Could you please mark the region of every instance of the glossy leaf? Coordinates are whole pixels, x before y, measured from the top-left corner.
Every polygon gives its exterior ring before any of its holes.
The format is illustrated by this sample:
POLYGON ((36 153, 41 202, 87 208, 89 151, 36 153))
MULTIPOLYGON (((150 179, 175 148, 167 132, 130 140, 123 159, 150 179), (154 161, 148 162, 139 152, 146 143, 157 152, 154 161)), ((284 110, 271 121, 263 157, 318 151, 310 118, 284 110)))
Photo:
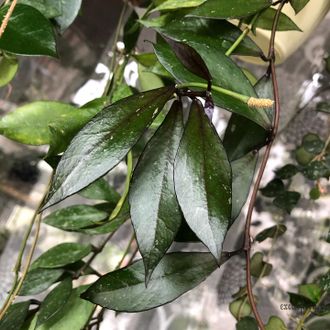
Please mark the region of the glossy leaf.
POLYGON ((25 144, 38 145, 50 144, 54 141, 50 127, 58 130, 61 134, 61 139, 70 140, 96 113, 100 111, 100 107, 78 109, 70 105, 63 103, 51 101, 37 101, 19 107, 12 112, 1 118, 0 123, 0 133, 11 139, 25 144))
POLYGON ((172 96, 175 88, 171 87, 166 87, 135 95, 119 101, 110 106, 105 108, 99 113, 76 135, 63 155, 55 173, 45 207, 48 207, 60 201, 84 188, 109 171, 121 161, 142 135, 166 103, 172 96))
POLYGON ((299 172, 299 170, 295 165, 291 164, 288 164, 277 170, 274 172, 276 173, 276 177, 283 180, 289 179, 295 175, 299 172))
POLYGON ((288 330, 288 329, 285 324, 279 317, 275 316, 271 316, 268 321, 266 325, 265 326, 265 330, 288 330))
POLYGON ((72 291, 70 296, 66 303, 64 304, 62 309, 52 318, 45 323, 37 327, 35 330, 62 330, 66 329, 75 330, 80 330, 85 328, 88 323, 95 308, 93 304, 80 298, 80 294, 81 294, 86 290, 86 286, 80 286, 72 291))
POLYGON ((166 0, 152 10, 154 11, 161 11, 176 10, 184 8, 189 8, 196 7, 200 5, 206 1, 207 0, 166 0))
POLYGON ((249 153, 243 157, 234 161, 231 163, 233 180, 232 181, 232 221, 236 219, 240 213, 242 208, 246 202, 250 189, 251 184, 253 179, 257 161, 257 154, 253 153, 249 153))
POLYGON ((99 222, 107 218, 109 215, 106 211, 100 210, 96 207, 87 205, 75 205, 69 207, 58 210, 52 213, 45 218, 44 219, 44 223, 63 230, 73 231, 90 226, 94 225, 99 222))
POLYGON ((31 302, 27 301, 26 302, 22 302, 16 303, 10 306, 8 310, 4 316, 0 321, 0 330, 17 330, 21 328, 28 313, 30 303, 31 302))
MULTIPOLYGON (((43 55, 56 56, 56 49, 55 38, 51 23, 39 11, 32 7, 21 4, 17 4, 13 13, 9 21, 5 31, 0 39, 0 48, 11 53, 23 55, 43 55)), ((8 6, 0 8, 0 21, 2 21, 8 10, 8 6)))
POLYGON ((262 253, 261 252, 257 252, 252 256, 251 261, 251 275, 257 278, 259 277, 263 277, 267 276, 271 273, 272 269, 272 265, 264 261, 263 258, 264 257, 262 253))
POLYGON ((40 293, 47 289, 60 278, 64 271, 63 269, 42 269, 33 269, 28 272, 23 284, 19 294, 22 296, 35 295, 40 293))
POLYGON ((181 102, 175 101, 170 111, 162 124, 147 145, 140 158, 133 175, 130 192, 131 217, 140 251, 144 261, 147 280, 158 263, 172 243, 181 223, 182 215, 175 194, 173 172, 175 158, 182 135, 183 129, 182 107, 181 102))
POLYGON ((304 176, 310 180, 315 180, 319 179, 323 177, 325 178, 329 178, 330 174, 330 156, 328 155, 323 160, 319 161, 313 161, 307 165, 303 168, 302 173, 304 176))
POLYGON ((202 105, 199 101, 194 101, 191 107, 190 113, 180 145, 175 164, 174 176, 175 188, 180 207, 188 224, 193 231, 208 248, 217 260, 220 260, 222 245, 231 217, 231 167, 221 141, 215 129, 204 112, 202 105))
MULTIPOLYGON (((330 293, 330 269, 327 273, 322 276, 320 280, 320 284, 321 288, 325 291, 329 291, 330 293)), ((330 241, 326 241, 329 243, 330 243, 330 241)))
POLYGON ((18 3, 28 5, 33 7, 39 11, 46 17, 50 19, 61 15, 62 13, 62 8, 61 1, 59 0, 18 0, 18 3))
POLYGON ((79 194, 85 198, 89 199, 100 200, 104 200, 112 203, 116 203, 118 202, 120 198, 120 194, 112 187, 109 184, 105 179, 102 178, 97 180, 82 190, 79 194))
MULTIPOLYGON (((234 90, 245 95, 255 96, 253 88, 244 74, 221 50, 214 51, 214 49, 208 48, 203 44, 196 44, 191 42, 190 46, 195 46, 197 51, 203 49, 203 59, 205 60, 213 79, 213 84, 215 85, 234 90)), ((161 63, 165 68, 169 72, 180 82, 201 82, 206 83, 206 81, 194 74, 184 67, 171 49, 166 43, 159 41, 154 47, 156 55, 161 63)), ((249 108, 246 103, 230 96, 219 93, 215 91, 212 91, 213 99, 216 105, 228 110, 239 114, 246 117, 262 126, 267 127, 269 126, 269 120, 267 116, 264 112, 249 108)))
POLYGON ((133 10, 124 27, 124 30, 123 41, 125 45, 125 49, 126 53, 130 53, 135 47, 139 36, 141 31, 141 26, 138 21, 138 16, 134 10, 133 10))
MULTIPOLYGON (((214 20, 192 17, 175 19, 168 24, 158 28, 157 31, 170 38, 179 42, 185 42, 188 40, 202 40, 210 46, 216 45, 221 48, 224 52, 227 51, 242 33, 240 29, 234 25, 224 20, 214 20)), ((260 52, 260 48, 248 37, 246 37, 235 50, 233 54, 239 54, 249 56, 259 56, 260 52)))
POLYGON ((280 179, 276 178, 272 180, 265 186, 266 187, 260 189, 260 190, 262 194, 263 195, 267 197, 275 197, 279 195, 284 192, 285 192, 285 187, 283 181, 280 179))
POLYGON ((290 292, 288 292, 290 298, 290 302, 294 307, 299 308, 307 308, 315 306, 315 304, 313 301, 306 297, 302 295, 290 292))
POLYGON ((77 243, 62 243, 51 248, 36 259, 31 265, 31 269, 44 268, 58 268, 75 262, 83 258, 88 255, 91 251, 91 245, 84 245, 77 243))
POLYGON ((255 236, 256 241, 261 242, 268 238, 272 238, 275 239, 282 235, 286 232, 287 229, 285 225, 281 224, 279 224, 265 229, 259 233, 258 233, 256 237, 255 236))
POLYGON ((290 0, 290 3, 294 10, 297 15, 306 5, 307 5, 310 0, 290 0))
POLYGON ((217 264, 211 254, 205 253, 187 253, 179 252, 165 255, 152 274, 147 287, 145 285, 144 267, 142 259, 125 268, 106 274, 96 281, 81 297, 86 299, 103 307, 113 310, 124 312, 138 312, 154 308, 170 302, 199 284, 217 268, 217 264))
POLYGON ((259 330, 258 325, 255 319, 256 318, 254 318, 250 316, 243 317, 245 318, 240 319, 236 325, 236 330, 259 330))
POLYGON ((293 209, 297 204, 301 196, 298 192, 292 191, 285 191, 279 195, 273 200, 273 204, 279 208, 285 210, 289 215, 293 209))
POLYGON ((61 31, 64 32, 73 22, 77 16, 79 12, 81 6, 82 0, 60 0, 62 9, 62 14, 58 17, 56 17, 55 21, 59 26, 61 31))
POLYGON ((41 305, 39 310, 37 323, 37 327, 45 323, 50 320, 57 315, 67 302, 71 294, 72 288, 72 280, 69 278, 67 278, 60 283, 46 296, 41 305))
POLYGON ((229 1, 227 0, 208 0, 207 2, 193 10, 188 15, 194 16, 211 18, 218 19, 236 18, 245 17, 255 13, 271 5, 270 1, 266 0, 248 0, 250 1, 242 0, 229 1))
POLYGON ((5 56, 7 55, 3 56, 0 56, 0 87, 2 87, 8 84, 15 76, 18 69, 18 61, 16 57, 10 56, 5 56))
MULTIPOLYGON (((271 30, 276 12, 277 12, 277 10, 273 8, 268 8, 259 15, 255 24, 256 27, 267 30, 271 30)), ((281 12, 278 25, 277 27, 277 31, 287 31, 294 30, 301 31, 299 27, 291 20, 292 19, 282 12, 281 12)))

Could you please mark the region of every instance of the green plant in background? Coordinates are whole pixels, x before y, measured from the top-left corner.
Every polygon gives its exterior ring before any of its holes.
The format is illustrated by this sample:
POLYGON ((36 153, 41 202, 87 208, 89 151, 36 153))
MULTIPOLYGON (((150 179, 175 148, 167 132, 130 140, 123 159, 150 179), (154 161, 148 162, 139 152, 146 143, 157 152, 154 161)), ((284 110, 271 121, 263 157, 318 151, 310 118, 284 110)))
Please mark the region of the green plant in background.
MULTIPOLYGON (((81 329, 96 326, 101 322, 105 308, 121 312, 140 312, 168 303, 196 286, 232 256, 244 252, 246 260, 246 287, 241 289, 230 306, 230 311, 238 320, 237 329, 287 329, 282 320, 272 315, 265 326, 259 315, 252 290, 252 277, 258 279, 269 274, 272 268, 259 251, 250 258, 251 244, 250 229, 253 209, 260 183, 278 127, 280 108, 275 66, 274 39, 277 31, 300 29, 281 10, 288 1, 250 0, 198 0, 125 1, 114 38, 113 57, 109 67, 112 76, 102 98, 96 99, 79 108, 59 102, 45 101, 23 105, 0 120, 0 133, 13 140, 30 145, 50 145, 45 159, 54 169, 51 185, 27 232, 15 269, 15 281, 1 312, 0 329, 81 329), (89 235, 109 235, 99 247, 74 243, 58 244, 31 263, 40 228, 42 211, 74 194, 79 194, 94 201, 93 205, 76 205, 60 208, 43 219, 44 223, 64 230, 89 235), (93 267, 94 258, 101 252, 116 231, 129 217, 135 230, 127 248, 128 253, 135 238, 142 258, 122 269, 122 262, 111 272, 102 276, 93 267), (256 166, 259 150, 266 147, 249 204, 242 250, 223 251, 222 246, 226 233, 240 213, 249 193, 256 166), (231 55, 259 56, 270 65, 260 80, 251 83, 244 70, 237 65, 231 55), (124 193, 120 196, 103 177, 126 157, 127 175, 124 193), (136 54, 135 45, 143 27, 151 28, 158 34, 152 53, 136 54), (265 55, 247 35, 258 27, 271 30, 269 53, 265 55), (191 241, 201 241, 210 252, 166 252, 174 241, 191 241), (211 121, 213 111, 232 111, 223 140, 218 135, 211 121), (123 78, 124 67, 133 60, 139 64, 139 91, 126 84, 123 78), (42 301, 30 300, 13 304, 17 296, 33 296, 48 289, 53 283, 58 283, 42 301), (73 287, 73 280, 92 273, 100 277, 92 285, 73 287), (33 227, 36 231, 33 245, 24 263, 22 256, 33 227), (125 52, 117 52, 116 45, 120 39, 125 43, 125 52), (145 6, 143 17, 136 14, 135 6, 145 6), (230 22, 235 18, 244 31, 230 22), (149 16, 157 11, 159 16, 149 16)), ((64 31, 73 21, 79 11, 81 1, 48 0, 36 1, 5 1, 0 10, 1 86, 9 83, 17 69, 16 55, 38 55, 57 56, 55 35, 64 31)), ((328 150, 329 141, 324 142, 317 135, 308 134, 296 152, 298 165, 287 165, 276 172, 276 178, 260 191, 263 195, 274 198, 274 205, 290 212, 299 200, 299 193, 286 190, 284 182, 299 172, 311 180, 328 177, 330 168, 328 150)), ((316 307, 320 305, 329 287, 329 276, 325 274, 320 283, 300 286, 298 294, 290 294, 292 304, 308 308, 297 324, 297 329, 301 329, 316 307)), ((256 238, 258 242, 284 234, 286 226, 279 224, 260 233, 256 238)), ((295 12, 302 10, 309 0, 290 0, 295 12)), ((316 199, 320 192, 317 181, 310 198, 316 199)), ((327 112, 328 104, 321 104, 318 110, 327 112)), ((137 252, 133 250, 131 262, 137 252)))

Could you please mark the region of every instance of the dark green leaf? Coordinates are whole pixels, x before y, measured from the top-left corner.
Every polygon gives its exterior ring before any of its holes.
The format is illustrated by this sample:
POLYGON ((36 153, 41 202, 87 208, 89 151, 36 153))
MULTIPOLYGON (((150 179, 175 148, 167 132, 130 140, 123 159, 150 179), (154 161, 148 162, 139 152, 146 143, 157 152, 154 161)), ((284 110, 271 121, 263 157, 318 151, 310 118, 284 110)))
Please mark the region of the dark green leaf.
MULTIPOLYGON (((181 19, 176 19, 165 25, 157 29, 157 31, 166 36, 179 42, 185 42, 188 40, 202 40, 209 45, 213 45, 215 44, 220 47, 224 52, 228 50, 241 34, 241 30, 234 25, 224 20, 212 20, 200 18, 189 17, 185 17, 181 19)), ((233 54, 239 54, 249 56, 259 56, 260 52, 260 48, 248 37, 246 37, 235 50, 233 54)))
MULTIPOLYGON (((328 102, 321 102, 319 103, 318 103, 316 107, 316 111, 323 112, 329 114, 330 114, 330 103, 328 102)), ((329 58, 330 60, 330 57, 329 58)))
POLYGON ((282 180, 277 178, 276 178, 271 181, 263 188, 260 189, 260 190, 262 194, 263 195, 267 197, 276 197, 284 192, 285 190, 284 184, 282 180))
POLYGON ((217 268, 217 264, 211 254, 207 253, 182 253, 176 253, 166 254, 152 273, 147 289, 145 285, 144 266, 142 260, 140 260, 127 267, 107 274, 103 276, 92 285, 82 296, 84 298, 103 307, 114 310, 124 312, 138 312, 154 308, 170 302, 199 284, 217 268))
POLYGON ((62 10, 61 1, 57 0, 18 0, 18 3, 28 5, 33 7, 39 11, 46 17, 50 19, 61 15, 62 14, 62 10))
POLYGON ((324 140, 323 142, 317 134, 309 133, 303 137, 302 145, 306 151, 314 155, 318 155, 323 149, 325 145, 324 140))
MULTIPOLYGON (((221 86, 245 95, 256 96, 253 88, 244 74, 231 59, 226 56, 220 49, 208 48, 206 44, 190 42, 189 45, 199 51, 205 61, 212 76, 214 85, 221 86)), ((169 46, 165 42, 159 41, 154 47, 156 55, 161 63, 165 68, 169 72, 180 82, 207 82, 184 67, 169 46)), ((269 127, 269 120, 266 114, 262 111, 257 111, 249 107, 246 103, 230 96, 212 90, 213 99, 216 105, 228 110, 239 114, 246 117, 264 127, 269 127)))
POLYGON ((273 238, 275 239, 285 233, 287 229, 285 225, 281 224, 279 224, 265 229, 259 233, 258 233, 256 237, 255 236, 256 241, 261 242, 268 238, 273 238))
POLYGON ((153 11, 161 11, 176 10, 184 8, 189 8, 196 7, 200 5, 206 1, 207 0, 166 0, 161 2, 153 11))
POLYGON ((138 23, 138 18, 139 18, 135 11, 133 11, 126 23, 124 27, 124 32, 123 41, 125 45, 125 49, 126 53, 129 53, 134 49, 141 31, 141 26, 139 22, 138 23))
POLYGON ((80 330, 85 328, 88 323, 95 308, 93 304, 84 300, 80 298, 80 294, 86 290, 86 286, 81 286, 71 291, 70 297, 57 314, 45 323, 37 328, 36 330, 80 330))
MULTIPOLYGON (((17 4, 15 9, 3 34, 0 39, 0 49, 16 54, 25 55, 43 55, 56 56, 56 49, 55 38, 51 23, 39 11, 32 7, 21 4, 17 4)), ((0 8, 0 21, 2 21, 8 10, 8 6, 0 8)))
POLYGON ((175 100, 170 111, 162 124, 148 144, 140 158, 133 175, 130 192, 131 217, 140 251, 144 261, 146 272, 146 278, 148 279, 154 269, 172 243, 181 223, 182 215, 175 195, 173 173, 174 161, 179 145, 182 136, 183 128, 182 107, 181 102, 175 100))
POLYGON ((21 328, 28 313, 30 303, 31 302, 28 301, 24 302, 16 303, 10 306, 10 307, 4 316, 0 321, 0 330, 17 330, 21 328))
POLYGON ((288 329, 285 324, 279 317, 275 316, 271 316, 269 319, 268 323, 265 326, 265 330, 288 330, 288 329))
POLYGON ((18 69, 18 62, 17 58, 13 56, 3 55, 1 56, 0 57, 0 87, 2 87, 8 84, 15 76, 18 69))
MULTIPOLYGON (((325 291, 330 291, 330 271, 327 272, 327 273, 322 276, 320 280, 320 284, 321 288, 325 291)), ((328 243, 330 243, 329 241, 328 243)))
POLYGON ((288 179, 292 177, 297 174, 299 170, 295 165, 291 164, 288 164, 275 171, 276 175, 276 177, 283 180, 288 179))
POLYGON ((249 316, 247 316, 238 321, 238 322, 236 325, 236 330, 259 330, 258 325, 256 321, 253 317, 249 316))
POLYGON ((310 0, 290 0, 291 5, 293 8, 296 14, 297 14, 307 5, 310 0))
POLYGON ((76 243, 62 243, 50 249, 37 258, 32 264, 31 269, 44 268, 58 268, 75 262, 83 258, 88 255, 91 251, 91 245, 84 245, 76 243))
POLYGON ((47 289, 60 278, 64 271, 63 269, 33 269, 28 272, 21 289, 19 294, 22 296, 35 295, 40 293, 47 289))
POLYGON ((290 214, 292 210, 297 204, 301 196, 298 192, 290 191, 285 191, 279 195, 273 200, 273 204, 279 208, 284 210, 289 214, 290 214))
POLYGON ((193 231, 209 249, 216 259, 220 260, 222 245, 231 217, 231 168, 221 141, 215 129, 204 112, 204 109, 199 101, 194 101, 191 108, 189 117, 176 159, 174 173, 175 189, 179 203, 185 218, 188 224, 193 231))
POLYGON ((48 207, 60 201, 84 188, 109 171, 121 161, 132 147, 142 135, 166 103, 172 96, 175 88, 172 86, 158 89, 135 95, 119 101, 110 106, 105 108, 99 113, 74 137, 56 169, 47 201, 44 208, 48 207))
POLYGON ((242 208, 244 205, 248 196, 253 178, 257 161, 257 154, 253 153, 249 153, 243 157, 234 161, 231 163, 232 171, 232 217, 232 221, 236 219, 240 213, 242 208))
POLYGON ((264 261, 263 258, 264 257, 262 253, 261 252, 257 252, 252 256, 251 261, 251 275, 257 278, 262 277, 268 276, 272 270, 272 266, 271 264, 264 261))
POLYGON ((64 139, 70 141, 75 134, 98 112, 101 111, 99 107, 92 108, 92 107, 78 109, 70 105, 63 103, 51 101, 36 101, 19 107, 14 111, 1 118, 0 123, 0 133, 11 139, 25 144, 40 145, 53 143, 53 136, 50 127, 58 131, 62 140, 64 139))
POLYGON ((185 219, 182 216, 182 220, 181 225, 174 240, 177 242, 200 242, 199 238, 196 235, 190 228, 187 223, 185 219))
POLYGON ((311 283, 313 284, 307 284, 299 285, 298 290, 298 292, 299 294, 308 298, 316 304, 317 304, 320 299, 322 295, 322 290, 318 284, 317 284, 311 283))
POLYGON ((115 204, 119 201, 120 195, 118 192, 116 192, 114 188, 110 186, 108 182, 103 178, 97 180, 82 190, 79 194, 84 197, 88 199, 100 200, 104 200, 115 204))
POLYGON ((39 312, 37 323, 37 327, 45 323, 50 320, 57 315, 67 302, 71 294, 72 288, 72 281, 70 278, 66 278, 53 289, 45 298, 40 307, 39 312))
POLYGON ((305 177, 311 180, 315 180, 319 179, 323 177, 325 178, 329 178, 330 174, 330 168, 329 159, 328 157, 328 161, 324 160, 318 161, 314 161, 310 163, 303 168, 302 173, 305 177))
POLYGON ((62 13, 60 16, 55 18, 56 23, 59 25, 61 31, 63 32, 72 24, 79 12, 81 6, 82 0, 60 0, 62 9, 62 13))
POLYGON ((316 200, 320 198, 321 194, 320 190, 319 190, 318 186, 313 187, 310 191, 309 194, 309 195, 312 200, 316 200))
POLYGON ((306 297, 302 295, 290 292, 288 292, 290 298, 290 302, 294 307, 299 308, 307 308, 315 306, 315 304, 313 301, 306 297))
POLYGON ((189 15, 193 16, 204 17, 219 19, 236 18, 245 17, 255 13, 266 7, 270 6, 270 1, 266 0, 248 0, 250 1, 242 0, 229 1, 227 0, 209 0, 197 8, 191 11, 189 15))
MULTIPOLYGON (((272 28, 273 23, 277 10, 273 8, 268 8, 259 15, 255 24, 255 26, 262 29, 271 30, 272 28)), ((301 31, 299 27, 285 14, 282 11, 280 14, 279 22, 277 27, 277 31, 283 31, 296 30, 301 31)))
POLYGON ((75 205, 62 209, 58 210, 54 212, 49 215, 44 219, 44 223, 64 230, 73 231, 90 226, 94 225, 99 222, 107 218, 110 215, 106 212, 101 210, 93 206, 85 205, 75 205))

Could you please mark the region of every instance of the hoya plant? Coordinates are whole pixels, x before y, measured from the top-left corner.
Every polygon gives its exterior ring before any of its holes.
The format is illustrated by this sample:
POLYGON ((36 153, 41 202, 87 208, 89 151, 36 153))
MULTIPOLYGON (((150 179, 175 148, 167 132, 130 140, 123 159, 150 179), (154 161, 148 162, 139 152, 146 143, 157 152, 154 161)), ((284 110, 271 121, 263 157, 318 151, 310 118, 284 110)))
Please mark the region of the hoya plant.
MULTIPOLYGON (((276 74, 274 41, 277 31, 301 30, 282 10, 284 6, 292 6, 297 14, 307 5, 308 0, 150 0, 146 1, 124 1, 113 43, 113 56, 109 68, 111 76, 103 95, 79 108, 61 102, 37 101, 19 107, 0 119, 0 134, 19 143, 37 146, 48 145, 48 151, 43 158, 53 169, 51 182, 27 232, 17 259, 14 282, 0 313, 0 329, 84 329, 99 328, 105 309, 121 312, 140 312, 167 304, 198 285, 234 255, 245 254, 246 286, 239 291, 229 309, 237 319, 237 329, 288 329, 278 316, 269 316, 267 324, 261 319, 253 292, 253 284, 260 278, 269 274, 272 269, 259 251, 251 257, 252 238, 250 232, 253 211, 261 181, 279 125, 280 103, 276 74), (131 221, 134 231, 127 248, 127 254, 136 240, 139 249, 131 252, 131 259, 125 267, 123 261, 115 268, 101 275, 93 265, 96 256, 102 252, 114 234, 127 221, 131 221), (87 235, 107 235, 99 246, 72 242, 58 244, 33 260, 41 224, 87 235), (239 215, 249 196, 243 245, 238 251, 224 251, 223 244, 227 232, 239 215), (259 57, 264 63, 265 73, 257 82, 252 75, 237 64, 237 56, 259 57), (124 192, 120 195, 106 180, 107 174, 121 162, 126 162, 127 170, 124 192), (268 52, 264 53, 248 35, 258 28, 269 30, 271 34, 268 52), (204 243, 206 252, 167 252, 175 241, 204 243), (141 31, 146 28, 153 30, 156 38, 152 40, 150 53, 138 53, 136 47, 141 31), (43 217, 43 211, 76 193, 95 202, 62 207, 60 203, 55 210, 43 217), (131 87, 124 77, 125 67, 132 61, 139 64, 140 84, 131 87), (224 135, 221 140, 212 120, 216 112, 231 112, 224 135), (143 88, 143 71, 157 76, 157 89, 143 88), (79 285, 79 279, 92 274, 98 279, 88 285, 79 285), (44 300, 31 298, 47 290, 44 300), (34 242, 29 250, 25 244, 30 236, 34 242), (120 40, 125 44, 124 50, 116 46, 120 40), (133 261, 138 250, 142 259, 133 261), (17 297, 30 296, 15 303, 17 297), (258 154, 261 158, 257 169, 258 154)), ((27 55, 57 57, 56 41, 79 13, 82 0, 5 0, 0 7, 0 86, 8 85, 18 69, 17 57, 27 55)), ((284 182, 300 171, 317 185, 311 194, 313 198, 320 194, 318 180, 322 177, 329 177, 329 141, 321 141, 318 136, 308 135, 297 151, 299 164, 288 165, 276 172, 276 178, 260 191, 264 195, 273 198, 276 206, 290 212, 299 199, 299 194, 288 190, 284 182)), ((308 308, 309 314, 297 323, 297 329, 302 329, 306 320, 313 315, 313 308, 322 303, 329 287, 329 275, 325 275, 320 284, 303 284, 297 294, 291 293, 291 303, 308 308)), ((260 242, 283 235, 287 227, 281 224, 257 234, 256 240, 260 242)))

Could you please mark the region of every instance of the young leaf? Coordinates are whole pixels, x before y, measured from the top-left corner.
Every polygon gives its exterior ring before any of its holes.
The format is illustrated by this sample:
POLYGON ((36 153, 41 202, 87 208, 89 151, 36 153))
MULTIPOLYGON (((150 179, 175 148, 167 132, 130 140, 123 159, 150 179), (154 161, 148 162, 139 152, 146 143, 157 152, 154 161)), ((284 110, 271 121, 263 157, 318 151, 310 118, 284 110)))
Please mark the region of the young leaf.
POLYGON ((81 294, 86 290, 86 286, 81 286, 71 291, 70 297, 57 314, 53 316, 50 320, 39 326, 36 330, 68 330, 66 329, 75 330, 80 330, 85 328, 88 323, 95 308, 93 304, 80 298, 80 294, 81 294))
POLYGON ((207 0, 166 0, 152 10, 154 11, 161 11, 176 10, 184 8, 189 8, 196 7, 200 5, 206 1, 207 0))
POLYGON ((130 192, 131 217, 140 251, 144 261, 146 272, 146 279, 148 280, 152 272, 172 243, 181 223, 182 217, 180 209, 175 195, 174 186, 173 170, 175 157, 178 149, 183 130, 182 106, 180 101, 175 101, 170 111, 162 124, 147 145, 139 160, 133 175, 130 192))
POLYGON ((40 307, 39 312, 37 323, 37 327, 46 322, 50 320, 57 315, 67 302, 71 294, 72 288, 72 279, 66 278, 53 289, 45 298, 40 307))
POLYGON ((233 222, 237 218, 241 211, 241 210, 245 203, 249 193, 251 184, 253 179, 256 165, 257 161, 257 154, 253 153, 249 153, 243 157, 234 161, 231 163, 233 180, 232 183, 232 213, 231 217, 233 222))
POLYGON ((28 313, 30 303, 31 302, 27 301, 26 302, 22 302, 16 303, 10 306, 10 307, 4 316, 0 321, 0 330, 16 330, 21 329, 21 328, 28 313))
POLYGON ((82 0, 59 0, 61 3, 62 12, 61 15, 55 18, 56 23, 59 25, 61 32, 64 32, 73 22, 77 16, 79 12, 81 6, 82 0))
POLYGON ((268 276, 272 270, 272 266, 271 264, 264 261, 263 259, 263 255, 261 252, 257 252, 252 256, 251 261, 251 275, 257 278, 261 276, 262 277, 268 276))
MULTIPOLYGON (((194 17, 185 17, 183 18, 174 20, 170 22, 171 23, 155 29, 162 34, 179 42, 185 42, 190 39, 197 40, 202 40, 209 45, 213 45, 215 44, 220 47, 224 52, 228 50, 241 34, 242 32, 238 27, 224 20, 213 20, 194 17)), ((235 50, 233 54, 237 54, 249 56, 259 56, 260 52, 260 48, 248 37, 246 37, 235 50)))
POLYGON ((188 224, 195 234, 208 248, 218 261, 220 260, 223 240, 229 225, 231 216, 231 167, 221 141, 215 129, 204 112, 203 107, 199 101, 194 101, 192 104, 189 117, 180 145, 175 164, 174 176, 175 188, 180 207, 188 224))
POLYGON ((294 10, 297 15, 306 5, 307 5, 310 0, 290 0, 290 3, 294 10))
POLYGON ((262 194, 263 195, 267 197, 276 197, 281 194, 285 192, 285 187, 283 181, 280 179, 276 178, 271 181, 263 188, 260 189, 260 190, 262 194))
POLYGON ((100 200, 108 201, 108 202, 116 204, 119 200, 120 198, 120 194, 112 187, 109 184, 104 178, 100 178, 82 190, 81 190, 79 194, 85 198, 89 199, 100 200))
POLYGON ((165 255, 155 269, 149 281, 148 287, 145 286, 144 267, 142 259, 125 268, 106 274, 96 281, 81 297, 108 309, 123 312, 140 312, 160 306, 170 302, 195 287, 203 281, 217 268, 217 264, 211 254, 207 253, 187 253, 179 252, 165 255))
MULTIPOLYGON (((255 24, 256 27, 267 30, 271 30, 272 28, 273 23, 277 10, 273 8, 269 8, 265 10, 259 15, 255 24)), ((281 12, 280 15, 277 31, 288 31, 292 30, 301 31, 299 27, 285 14, 281 12)))
POLYGON ((142 135, 157 115, 162 109, 166 102, 171 98, 174 91, 174 87, 170 86, 138 94, 119 101, 110 106, 105 108, 99 113, 76 135, 63 155, 54 175, 49 195, 44 208, 48 207, 60 201, 84 188, 109 171, 121 161, 142 135))
POLYGON ((255 319, 256 318, 254 318, 250 316, 243 317, 245 318, 240 319, 236 325, 236 330, 258 330, 259 328, 257 323, 255 319))
POLYGON ((298 173, 299 171, 299 170, 295 165, 291 164, 288 164, 275 171, 277 179, 278 178, 284 180, 288 179, 292 177, 298 173))
POLYGON ((18 69, 18 62, 17 57, 4 55, 5 56, 0 56, 0 87, 2 87, 8 84, 15 76, 18 69))
POLYGON ((288 329, 285 324, 279 317, 275 316, 271 316, 268 321, 266 325, 265 326, 265 330, 288 330, 288 329))
MULTIPOLYGON (((14 11, 3 34, 0 39, 0 48, 11 53, 22 55, 47 55, 57 57, 56 50, 55 38, 51 23, 39 11, 32 7, 21 4, 17 4, 14 11)), ((2 22, 8 10, 8 6, 0 8, 0 20, 2 22)))
POLYGON ((259 233, 258 233, 256 237, 255 236, 256 241, 261 242, 268 238, 274 238, 274 239, 282 235, 286 232, 287 229, 285 225, 281 224, 279 224, 265 229, 259 233))
POLYGON ((293 191, 285 191, 277 196, 273 201, 273 204, 279 208, 285 210, 289 215, 293 209, 297 204, 301 196, 300 193, 293 191))
POLYGON ((209 0, 205 2, 205 3, 191 11, 189 14, 190 16, 205 17, 209 18, 218 19, 237 18, 249 16, 271 5, 270 1, 266 0, 248 0, 250 1, 242 0, 229 1, 227 0, 209 0))
POLYGON ((42 269, 34 269, 29 271, 24 281, 21 289, 19 295, 24 296, 35 295, 40 293, 47 289, 61 277, 64 272, 64 269, 42 269))
POLYGON ((75 262, 83 258, 88 255, 91 251, 91 245, 84 245, 76 243, 63 243, 58 245, 51 248, 40 256, 33 262, 31 266, 31 270, 39 268, 58 268, 75 262))
POLYGON ((37 101, 22 106, 1 118, 0 123, 0 133, 13 140, 26 144, 37 145, 52 144, 53 138, 50 128, 57 129, 61 134, 61 138, 70 141, 75 134, 98 112, 100 111, 100 107, 91 107, 78 109, 68 104, 51 101, 37 101))
POLYGON ((109 216, 108 212, 100 210, 96 207, 88 205, 76 205, 58 210, 52 213, 44 218, 44 223, 63 230, 73 231, 90 226, 92 226, 101 221, 105 219, 109 216))

